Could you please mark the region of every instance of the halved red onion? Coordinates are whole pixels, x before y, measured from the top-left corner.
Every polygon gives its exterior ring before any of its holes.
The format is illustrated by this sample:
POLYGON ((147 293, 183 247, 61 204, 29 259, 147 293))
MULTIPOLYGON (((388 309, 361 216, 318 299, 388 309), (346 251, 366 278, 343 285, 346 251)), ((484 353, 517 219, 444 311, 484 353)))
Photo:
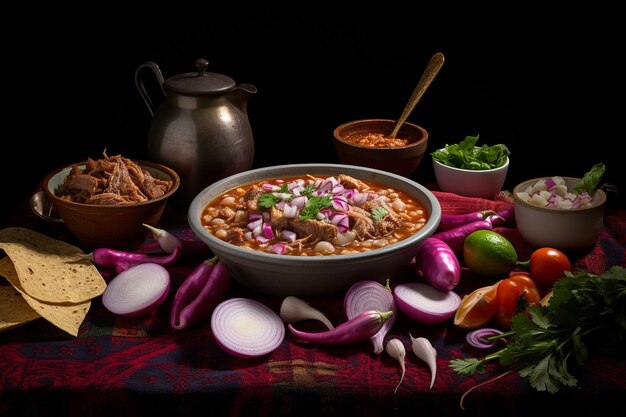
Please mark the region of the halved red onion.
POLYGON ((400 310, 409 317, 415 321, 422 324, 435 324, 443 322, 451 318, 461 304, 461 298, 453 291, 441 291, 428 284, 422 283, 404 283, 396 286, 393 290, 395 300, 400 310))
POLYGON ((170 288, 170 273, 162 266, 155 263, 145 263, 131 267, 115 276, 108 284, 102 296, 102 302, 105 308, 115 314, 128 317, 136 317, 146 315, 157 309, 165 301, 170 288))
POLYGON ((220 303, 214 310, 211 317, 211 329, 216 341, 221 348, 232 355, 245 358, 251 358, 263 356, 270 353, 280 346, 285 336, 285 326, 278 314, 260 302, 246 298, 233 298, 220 303))
POLYGON ((376 281, 370 280, 363 280, 352 285, 348 290, 344 298, 344 310, 348 319, 351 319, 366 311, 372 310, 383 311, 393 311, 392 316, 386 320, 381 328, 375 335, 370 338, 374 346, 374 350, 376 354, 382 353, 384 349, 384 339, 386 335, 393 326, 397 317, 397 307, 391 290, 376 281))

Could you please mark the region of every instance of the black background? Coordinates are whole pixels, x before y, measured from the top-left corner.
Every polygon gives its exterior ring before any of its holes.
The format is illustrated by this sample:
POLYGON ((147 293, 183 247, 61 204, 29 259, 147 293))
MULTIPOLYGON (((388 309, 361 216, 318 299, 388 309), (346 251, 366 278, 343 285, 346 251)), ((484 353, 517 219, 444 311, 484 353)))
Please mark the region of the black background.
MULTIPOLYGON (((103 150, 133 158, 144 158, 151 117, 135 86, 134 71, 149 59, 158 63, 165 77, 195 70, 193 63, 199 56, 210 60, 209 70, 227 75, 239 83, 252 83, 259 91, 249 99, 248 111, 256 143, 255 167, 287 163, 314 162, 337 162, 332 143, 332 130, 339 124, 358 118, 398 118, 432 53, 444 52, 445 65, 408 120, 426 127, 430 134, 429 151, 461 140, 467 135, 480 135, 479 144, 505 143, 511 150, 511 163, 505 189, 529 178, 548 175, 580 176, 599 161, 608 165, 607 181, 623 186, 623 157, 619 151, 623 132, 623 34, 616 10, 570 9, 549 15, 541 9, 502 11, 494 8, 486 14, 451 7, 439 12, 424 11, 417 4, 409 10, 404 6, 350 9, 342 13, 321 7, 303 11, 238 8, 196 10, 197 4, 182 4, 158 9, 155 18, 122 10, 39 9, 4 15, 3 42, 2 86, 4 107, 2 177, 7 189, 0 218, 4 223, 50 170, 81 160, 100 157, 103 150)), ((429 155, 412 178, 424 185, 434 179, 429 155)), ((623 206, 624 196, 610 200, 623 206)))

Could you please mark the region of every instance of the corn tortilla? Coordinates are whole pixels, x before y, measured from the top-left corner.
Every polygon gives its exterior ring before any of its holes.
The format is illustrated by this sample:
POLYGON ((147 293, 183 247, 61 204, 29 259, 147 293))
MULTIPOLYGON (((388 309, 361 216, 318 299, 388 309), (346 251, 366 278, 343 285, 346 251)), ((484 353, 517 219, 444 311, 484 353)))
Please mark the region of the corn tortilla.
POLYGON ((0 332, 6 331, 27 323, 41 317, 33 308, 31 308, 18 291, 14 287, 7 285, 0 285, 0 332))
POLYGON ((88 312, 91 304, 91 300, 73 304, 62 304, 46 303, 29 296, 24 290, 20 284, 17 272, 14 265, 9 257, 5 257, 0 260, 0 275, 4 276, 12 285, 12 289, 20 293, 23 301, 25 301, 35 314, 44 318, 57 327, 74 336, 78 336, 78 331, 88 312))
POLYGON ((25 294, 40 301, 50 303, 82 303, 103 294, 107 284, 97 269, 90 260, 80 257, 85 254, 80 248, 26 228, 16 227, 11 227, 0 230, 0 249, 3 249, 14 265, 20 285, 25 294))

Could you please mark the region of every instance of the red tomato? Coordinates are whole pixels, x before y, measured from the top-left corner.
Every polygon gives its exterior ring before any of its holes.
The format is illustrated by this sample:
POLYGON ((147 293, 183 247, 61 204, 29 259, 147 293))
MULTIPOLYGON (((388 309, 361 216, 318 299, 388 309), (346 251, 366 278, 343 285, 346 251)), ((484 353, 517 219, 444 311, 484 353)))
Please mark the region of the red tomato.
POLYGON ((563 277, 565 271, 571 270, 571 265, 567 256, 559 250, 552 248, 546 247, 535 250, 530 258, 530 275, 538 286, 545 289, 552 287, 556 281, 563 277))
POLYGON ((496 295, 497 301, 496 313, 495 317, 497 322, 505 329, 510 329, 512 317, 522 312, 526 311, 527 307, 537 304, 542 299, 538 288, 532 278, 527 275, 519 274, 514 275, 502 280, 498 286, 496 295))

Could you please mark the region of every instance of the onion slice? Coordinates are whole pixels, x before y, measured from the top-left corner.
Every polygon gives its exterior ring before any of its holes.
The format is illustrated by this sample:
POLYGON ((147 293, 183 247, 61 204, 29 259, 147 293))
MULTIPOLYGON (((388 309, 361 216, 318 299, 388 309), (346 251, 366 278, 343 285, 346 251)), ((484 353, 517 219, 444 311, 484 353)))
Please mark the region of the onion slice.
POLYGON ((393 291, 394 298, 400 310, 406 315, 415 321, 421 324, 435 324, 443 322, 453 316, 461 303, 461 298, 453 291, 441 291, 425 283, 408 283, 397 285, 393 291))
POLYGON ((467 333, 466 338, 467 342, 472 346, 476 348, 483 349, 491 348, 497 343, 498 339, 488 339, 489 337, 499 335, 503 333, 503 332, 497 329, 491 328, 482 328, 471 331, 467 333))
POLYGON ((285 335, 285 326, 278 314, 260 302, 246 298, 233 298, 222 302, 212 312, 211 323, 212 332, 219 346, 224 350, 232 355, 244 358, 251 358, 263 356, 275 350, 283 342, 285 335))
POLYGON ((370 339, 374 346, 374 352, 378 354, 382 353, 384 349, 384 339, 386 335, 393 326, 396 320, 397 314, 397 307, 391 290, 376 281, 370 280, 363 280, 352 285, 348 290, 344 298, 344 312, 349 320, 366 311, 372 310, 383 311, 392 311, 393 315, 384 322, 380 330, 370 339))
POLYGON ((134 317, 146 315, 157 309, 165 300, 170 288, 170 276, 168 271, 161 265, 154 263, 145 263, 131 267, 115 276, 109 283, 102 296, 103 305, 111 312, 118 315, 129 317, 134 317))

